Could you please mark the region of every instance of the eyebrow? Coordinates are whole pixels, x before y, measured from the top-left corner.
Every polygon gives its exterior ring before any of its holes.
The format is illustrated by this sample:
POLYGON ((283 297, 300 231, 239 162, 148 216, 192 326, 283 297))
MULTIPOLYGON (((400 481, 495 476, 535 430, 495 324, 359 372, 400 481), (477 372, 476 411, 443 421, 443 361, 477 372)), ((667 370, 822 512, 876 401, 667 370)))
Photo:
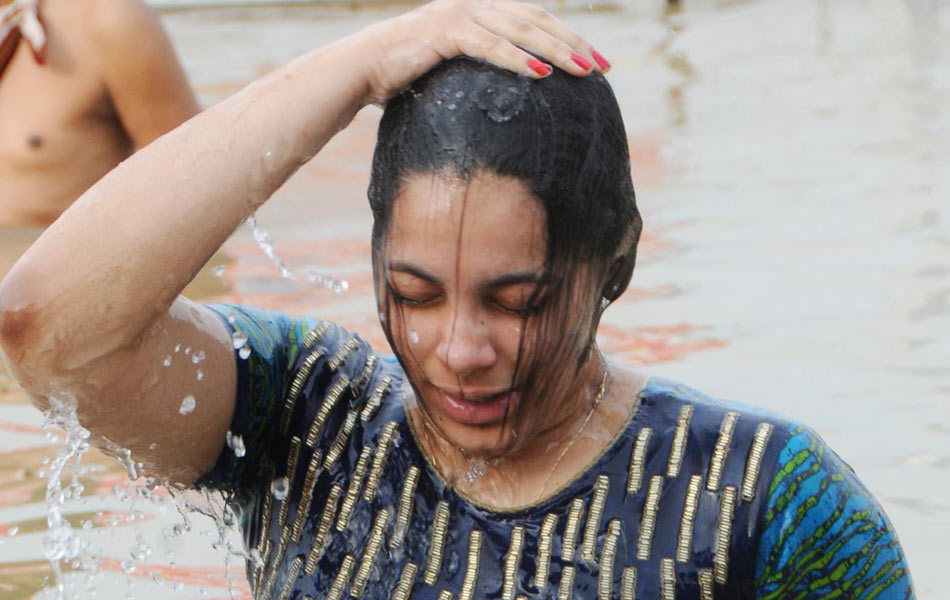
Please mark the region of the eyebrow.
MULTIPOLYGON (((542 284, 548 282, 551 278, 547 273, 530 270, 509 272, 492 279, 479 286, 485 289, 494 289, 521 284, 542 284)), ((405 273, 437 285, 444 285, 440 279, 414 264, 402 261, 390 263, 389 270, 405 273)))

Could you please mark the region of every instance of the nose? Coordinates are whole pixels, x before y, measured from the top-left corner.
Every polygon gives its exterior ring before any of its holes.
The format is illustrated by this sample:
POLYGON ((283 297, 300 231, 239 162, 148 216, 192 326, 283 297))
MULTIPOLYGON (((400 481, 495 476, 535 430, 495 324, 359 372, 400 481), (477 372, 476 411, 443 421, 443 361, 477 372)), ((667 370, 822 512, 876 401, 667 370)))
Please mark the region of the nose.
POLYGON ((466 377, 492 366, 497 361, 497 354, 488 334, 486 327, 472 318, 464 318, 457 314, 453 319, 446 323, 441 340, 436 350, 438 358, 458 377, 466 377))

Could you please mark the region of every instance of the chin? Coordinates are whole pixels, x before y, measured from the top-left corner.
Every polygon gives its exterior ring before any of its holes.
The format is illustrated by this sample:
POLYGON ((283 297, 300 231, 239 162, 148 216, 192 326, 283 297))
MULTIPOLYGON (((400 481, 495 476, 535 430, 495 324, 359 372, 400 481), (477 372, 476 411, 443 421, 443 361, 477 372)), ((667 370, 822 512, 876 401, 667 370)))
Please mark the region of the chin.
POLYGON ((449 422, 441 429, 446 440, 461 451, 465 456, 488 459, 500 457, 510 450, 514 441, 509 427, 503 429, 501 424, 477 427, 449 422))

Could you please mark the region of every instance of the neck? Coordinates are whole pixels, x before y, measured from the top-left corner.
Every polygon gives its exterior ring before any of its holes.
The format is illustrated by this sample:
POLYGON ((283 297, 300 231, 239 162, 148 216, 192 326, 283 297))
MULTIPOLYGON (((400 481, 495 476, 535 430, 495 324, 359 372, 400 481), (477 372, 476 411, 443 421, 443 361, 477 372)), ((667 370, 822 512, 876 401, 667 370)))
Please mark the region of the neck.
POLYGON ((613 437, 603 431, 610 425, 597 417, 606 394, 601 394, 602 386, 609 389, 611 381, 606 362, 595 348, 582 370, 573 378, 574 385, 569 386, 562 401, 555 403, 565 409, 558 411, 537 411, 539 416, 547 417, 546 421, 527 438, 520 440, 510 449, 498 455, 472 456, 441 435, 438 428, 429 423, 423 410, 408 410, 410 423, 418 444, 429 460, 450 486, 479 504, 508 509, 533 503, 554 492, 573 479, 596 458, 613 437))

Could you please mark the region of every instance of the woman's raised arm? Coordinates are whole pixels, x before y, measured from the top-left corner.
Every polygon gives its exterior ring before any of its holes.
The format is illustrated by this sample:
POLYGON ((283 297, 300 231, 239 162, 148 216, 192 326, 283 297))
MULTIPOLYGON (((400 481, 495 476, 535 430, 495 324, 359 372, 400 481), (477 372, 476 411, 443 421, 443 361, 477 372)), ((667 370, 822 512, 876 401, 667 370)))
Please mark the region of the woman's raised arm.
POLYGON ((538 78, 550 69, 523 48, 576 75, 585 75, 594 63, 605 69, 608 65, 591 47, 549 14, 535 6, 507 1, 444 0, 430 4, 307 54, 282 67, 140 150, 90 189, 44 233, 0 283, 0 345, 13 374, 41 408, 54 395, 70 395, 78 401, 80 421, 96 435, 128 448, 154 472, 188 483, 212 466, 223 445, 235 403, 235 371, 231 342, 223 325, 210 311, 179 296, 182 289, 239 224, 369 102, 384 102, 441 60, 465 53, 538 78), (204 354, 202 378, 197 379, 195 365, 185 360, 164 361, 178 344, 204 354), (194 395, 198 407, 185 419, 179 412, 183 397, 194 395))

